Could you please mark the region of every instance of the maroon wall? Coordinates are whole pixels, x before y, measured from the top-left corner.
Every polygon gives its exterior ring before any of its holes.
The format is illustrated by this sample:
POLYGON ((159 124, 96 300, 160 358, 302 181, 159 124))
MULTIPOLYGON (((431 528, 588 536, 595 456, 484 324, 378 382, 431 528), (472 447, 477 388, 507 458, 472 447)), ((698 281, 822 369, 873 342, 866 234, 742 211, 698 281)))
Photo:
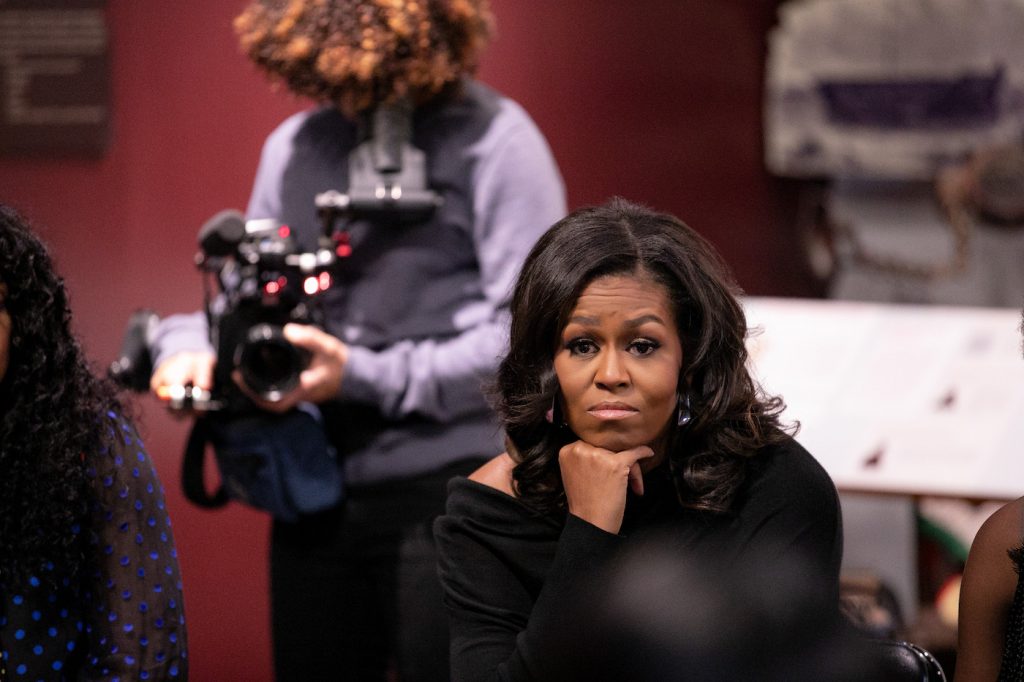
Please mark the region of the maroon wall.
MULTIPOLYGON (((773 18, 775 2, 768 0, 642 0, 493 0, 500 34, 485 60, 481 78, 522 102, 546 134, 564 173, 571 206, 598 202, 615 193, 675 213, 711 238, 735 269, 741 284, 752 294, 809 294, 787 219, 788 199, 764 174, 761 163, 760 112, 764 35, 773 18)), ((109 152, 101 161, 0 159, 0 199, 25 211, 53 247, 71 290, 79 330, 91 355, 103 364, 114 357, 125 320, 133 309, 148 305, 163 314, 196 308, 200 296, 199 279, 191 264, 197 228, 212 214, 225 207, 244 208, 262 139, 280 119, 304 104, 272 90, 237 52, 230 23, 242 0, 180 0, 171 3, 109 2, 115 130, 109 152)), ((269 679, 266 584, 267 522, 261 515, 234 506, 228 511, 204 512, 186 504, 178 491, 178 462, 187 424, 173 420, 149 397, 139 401, 149 449, 165 482, 184 574, 194 680, 269 679)))

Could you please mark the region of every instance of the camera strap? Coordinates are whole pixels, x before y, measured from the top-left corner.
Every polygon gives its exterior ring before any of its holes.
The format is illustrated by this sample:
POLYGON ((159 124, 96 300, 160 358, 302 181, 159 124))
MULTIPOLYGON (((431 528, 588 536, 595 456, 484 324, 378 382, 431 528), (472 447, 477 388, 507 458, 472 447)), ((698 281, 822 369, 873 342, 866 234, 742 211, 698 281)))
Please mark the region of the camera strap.
POLYGON ((186 499, 200 507, 211 509, 222 507, 227 504, 229 497, 223 486, 219 486, 217 491, 212 496, 207 492, 205 484, 205 469, 207 445, 211 443, 212 429, 206 416, 199 416, 194 421, 186 446, 182 464, 182 488, 186 499))

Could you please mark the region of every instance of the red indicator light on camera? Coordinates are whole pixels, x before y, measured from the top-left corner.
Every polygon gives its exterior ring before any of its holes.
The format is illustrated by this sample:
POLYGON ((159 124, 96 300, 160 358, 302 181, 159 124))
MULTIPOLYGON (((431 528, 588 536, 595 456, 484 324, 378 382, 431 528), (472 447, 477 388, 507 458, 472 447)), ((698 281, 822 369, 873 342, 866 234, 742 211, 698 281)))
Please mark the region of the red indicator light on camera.
POLYGON ((289 225, 281 225, 278 229, 279 237, 284 239, 289 237, 291 231, 289 225))
POLYGON ((264 289, 267 295, 275 295, 280 292, 281 287, 277 281, 271 281, 266 283, 264 289))
POLYGON ((349 237, 348 233, 343 231, 334 235, 334 238, 337 244, 336 249, 336 253, 338 257, 345 258, 352 254, 352 248, 349 241, 349 237))

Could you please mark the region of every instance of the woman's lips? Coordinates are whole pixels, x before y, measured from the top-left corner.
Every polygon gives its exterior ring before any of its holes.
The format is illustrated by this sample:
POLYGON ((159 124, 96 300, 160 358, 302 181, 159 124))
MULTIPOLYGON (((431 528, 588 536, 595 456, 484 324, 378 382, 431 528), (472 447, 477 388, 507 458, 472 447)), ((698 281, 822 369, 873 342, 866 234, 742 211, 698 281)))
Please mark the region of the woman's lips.
POLYGON ((638 413, 637 409, 627 405, 619 403, 602 403, 591 407, 587 410, 588 414, 602 420, 618 420, 627 418, 638 413))

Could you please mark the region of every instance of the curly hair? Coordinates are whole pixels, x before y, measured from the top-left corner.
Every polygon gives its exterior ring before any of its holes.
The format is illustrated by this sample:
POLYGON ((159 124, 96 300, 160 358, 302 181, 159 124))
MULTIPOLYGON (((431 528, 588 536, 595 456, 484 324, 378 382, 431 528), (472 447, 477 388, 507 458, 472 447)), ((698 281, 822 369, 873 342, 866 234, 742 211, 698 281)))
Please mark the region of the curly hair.
POLYGON ((70 328, 71 315, 63 282, 54 270, 47 249, 33 233, 25 219, 9 207, 0 205, 0 280, 7 290, 2 303, 10 317, 7 369, 0 381, 0 548, 0 578, 16 583, 51 563, 55 569, 44 574, 75 577, 86 560, 89 510, 91 498, 87 470, 93 457, 109 446, 112 433, 105 415, 124 413, 111 384, 93 375, 70 328))
POLYGON ((350 116, 379 104, 392 103, 405 97, 422 104, 476 69, 479 56, 493 32, 493 19, 487 0, 255 0, 234 21, 242 49, 256 65, 297 94, 334 104, 350 116))
POLYGON ((576 437, 554 419, 549 423, 544 414, 560 400, 553 362, 559 338, 581 293, 590 282, 602 276, 628 274, 649 276, 665 288, 671 302, 684 354, 679 386, 689 397, 693 418, 687 426, 674 429, 667 458, 679 499, 684 507, 716 513, 727 512, 746 476, 748 463, 761 447, 789 438, 778 417, 784 407, 780 398, 763 396, 746 368, 746 319, 737 297, 739 290, 727 268, 711 244, 676 218, 617 198, 602 206, 579 209, 554 225, 531 250, 513 292, 510 348, 499 367, 493 391, 515 465, 513 476, 517 496, 533 508, 548 513, 563 509, 566 503, 559 470, 558 450, 576 437))

